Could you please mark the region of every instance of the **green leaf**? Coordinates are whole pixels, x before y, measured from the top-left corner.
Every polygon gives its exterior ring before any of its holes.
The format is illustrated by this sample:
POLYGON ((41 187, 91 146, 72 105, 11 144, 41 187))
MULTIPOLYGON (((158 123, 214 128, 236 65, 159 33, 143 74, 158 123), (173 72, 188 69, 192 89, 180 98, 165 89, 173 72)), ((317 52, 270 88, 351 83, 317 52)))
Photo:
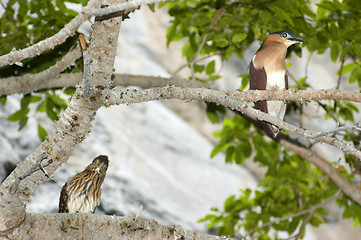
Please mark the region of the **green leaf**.
POLYGON ((228 61, 229 59, 230 61, 230 59, 233 54, 235 50, 235 46, 233 45, 231 46, 226 49, 226 53, 223 55, 224 59, 228 61))
POLYGON ((28 108, 25 108, 21 109, 10 115, 7 119, 9 121, 18 121, 24 118, 26 118, 28 113, 29 113, 30 109, 28 108))
POLYGON ((298 217, 295 218, 294 217, 288 227, 287 231, 290 236, 295 230, 296 230, 299 225, 301 219, 298 217))
POLYGON ((216 39, 215 42, 216 46, 220 48, 224 48, 228 46, 229 44, 228 40, 224 38, 220 38, 222 39, 216 39))
POLYGON ((7 96, 5 95, 1 96, 0 97, 0 104, 5 105, 7 100, 7 96))
POLYGON ((73 87, 69 87, 65 89, 64 92, 65 94, 69 95, 73 95, 75 93, 76 89, 73 87))
POLYGON ((65 5, 63 0, 56 0, 56 6, 58 7, 61 12, 66 13, 67 11, 67 9, 65 5))
POLYGON ((228 212, 232 210, 234 206, 234 202, 235 196, 233 195, 229 197, 228 197, 225 202, 224 205, 225 212, 226 211, 228 212))
POLYGON ((221 122, 219 117, 218 112, 221 114, 225 114, 226 113, 226 109, 222 106, 211 102, 206 102, 207 108, 206 107, 206 112, 207 116, 209 119, 213 124, 221 122))
POLYGON ((222 152, 233 146, 233 144, 231 141, 230 143, 220 144, 219 144, 216 146, 214 148, 211 153, 211 158, 212 158, 221 152, 222 152))
POLYGON ((357 64, 353 63, 349 63, 349 64, 344 65, 342 69, 341 73, 344 75, 352 71, 356 68, 357 68, 357 64))
POLYGON ((18 131, 22 130, 26 125, 27 121, 28 121, 28 117, 25 117, 21 119, 20 118, 18 131))
POLYGON ((246 89, 247 86, 249 86, 249 74, 243 74, 238 76, 242 78, 241 85, 240 89, 242 90, 246 89))
POLYGON ((196 73, 200 73, 204 71, 205 67, 206 66, 202 65, 194 64, 193 67, 194 72, 196 73))
POLYGON ((50 95, 51 100, 53 101, 55 105, 59 106, 60 108, 65 109, 67 106, 67 102, 58 95, 54 94, 55 95, 50 95))
POLYGON ((46 112, 47 101, 49 100, 46 99, 43 101, 38 105, 36 110, 40 112, 46 112))
POLYGON ((324 216, 328 215, 328 211, 323 208, 318 208, 315 212, 321 215, 325 215, 324 216))
POLYGON ((233 145, 231 146, 230 147, 226 149, 226 155, 225 162, 227 163, 231 163, 234 159, 235 155, 235 151, 236 149, 233 145))
POLYGON ((211 123, 215 124, 220 122, 220 120, 217 113, 212 111, 207 111, 206 114, 208 118, 211 122, 211 123))
POLYGON ((173 23, 167 30, 166 36, 167 38, 167 47, 169 47, 170 42, 173 40, 176 35, 177 31, 177 23, 173 23))
POLYGON ((239 43, 245 39, 246 39, 247 35, 246 33, 239 33, 235 34, 232 38, 232 42, 237 43, 239 43))
POLYGON ((251 156, 252 152, 252 146, 249 140, 248 139, 244 140, 240 145, 241 150, 242 148, 243 155, 247 158, 251 156))
POLYGON ((321 224, 325 223, 324 219, 318 215, 317 214, 313 214, 311 218, 310 223, 312 226, 317 226, 321 224))
POLYGON ((33 103, 40 102, 38 101, 42 100, 42 97, 34 95, 31 95, 30 102, 33 103))
POLYGON ((21 108, 24 109, 22 108, 27 108, 28 104, 29 105, 31 98, 31 94, 28 94, 26 95, 22 98, 20 104, 21 102, 21 108))
POLYGON ((293 18, 290 13, 289 11, 285 11, 274 4, 272 4, 268 6, 270 10, 274 13, 275 16, 280 18, 280 19, 284 20, 291 26, 295 25, 294 24, 292 18, 293 18))
POLYGON ((334 62, 336 62, 337 58, 338 60, 339 53, 341 49, 341 43, 334 41, 331 44, 331 52, 330 50, 331 60, 334 62))
POLYGON ((207 65, 206 70, 206 74, 209 75, 213 74, 215 71, 215 60, 210 61, 207 65))
POLYGON ((358 44, 360 43, 351 45, 352 48, 355 53, 358 57, 361 57, 361 46, 358 44))
POLYGON ((46 139, 47 135, 48 135, 46 130, 39 124, 38 125, 38 135, 40 139, 42 142, 46 139))
POLYGON ((54 111, 53 109, 54 107, 54 102, 49 98, 47 102, 46 100, 46 113, 49 118, 54 121, 57 121, 58 120, 58 116, 57 115, 54 111))

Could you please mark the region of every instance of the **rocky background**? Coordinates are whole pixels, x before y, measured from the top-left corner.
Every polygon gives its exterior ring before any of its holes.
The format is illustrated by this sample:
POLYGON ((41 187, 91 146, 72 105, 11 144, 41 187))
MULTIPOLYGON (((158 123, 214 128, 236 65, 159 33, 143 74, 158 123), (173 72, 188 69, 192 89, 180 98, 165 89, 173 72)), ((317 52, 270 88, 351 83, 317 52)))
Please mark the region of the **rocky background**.
MULTIPOLYGON (((43 184, 29 200, 28 212, 57 212, 58 203, 61 187, 69 177, 82 170, 97 156, 101 154, 109 155, 110 165, 102 189, 102 202, 96 213, 137 216, 147 219, 153 219, 166 225, 181 225, 189 229, 206 232, 205 224, 196 222, 209 213, 212 206, 222 209, 224 200, 231 195, 238 195, 240 189, 255 188, 259 177, 264 172, 249 161, 245 166, 224 163, 224 158, 221 154, 211 160, 210 155, 216 139, 212 138, 212 132, 219 130, 221 126, 211 124, 205 116, 205 107, 203 103, 174 101, 163 101, 105 108, 98 112, 89 137, 77 147, 69 161, 56 171, 53 177, 54 181, 50 180, 43 184)), ((181 43, 172 43, 167 50, 165 35, 170 18, 164 9, 153 14, 146 6, 130 15, 130 19, 123 22, 119 38, 118 54, 114 66, 117 73, 125 73, 169 77, 186 62, 181 55, 181 43)), ((9 97, 6 106, 0 106, 0 183, 16 164, 40 145, 36 127, 39 122, 50 132, 53 125, 46 116, 32 111, 27 125, 21 132, 17 130, 19 124, 6 121, 7 116, 19 109, 19 95, 9 97)), ((315 55, 310 58, 310 54, 304 49, 302 58, 292 57, 290 72, 297 78, 303 77, 307 70, 310 84, 316 89, 331 88, 336 85, 335 73, 337 69, 327 55, 321 56, 315 55)), ((305 239, 356 239, 361 233, 361 229, 353 229, 351 220, 342 220, 340 211, 330 205, 326 224, 318 228, 309 227, 305 239)), ((220 69, 223 78, 215 84, 222 89, 236 89, 240 84, 239 74, 247 73, 247 65, 258 46, 258 42, 252 51, 247 52, 244 60, 233 58, 220 69)), ((322 117, 322 111, 315 105, 311 103, 305 106, 306 112, 314 113, 302 118, 305 127, 312 129, 331 129, 336 127, 316 120, 317 116, 322 117)), ((342 153, 333 147, 321 145, 316 147, 322 156, 333 161, 342 160, 342 153)), ((90 22, 81 27, 86 35, 90 29, 90 22)), ((187 79, 186 68, 176 75, 187 79)), ((299 116, 291 116, 285 121, 296 122, 299 116)))

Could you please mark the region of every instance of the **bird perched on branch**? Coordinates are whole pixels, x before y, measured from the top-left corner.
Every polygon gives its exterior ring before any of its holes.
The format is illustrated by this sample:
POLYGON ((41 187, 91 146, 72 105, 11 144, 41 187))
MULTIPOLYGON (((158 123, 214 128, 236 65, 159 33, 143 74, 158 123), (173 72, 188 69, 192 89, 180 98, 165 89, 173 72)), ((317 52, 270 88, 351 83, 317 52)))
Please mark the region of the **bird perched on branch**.
POLYGON ((104 155, 100 155, 93 160, 83 171, 77 174, 68 180, 62 188, 59 203, 59 213, 73 213, 77 212, 86 213, 94 213, 96 207, 100 204, 101 194, 101 185, 103 182, 105 177, 109 162, 108 157, 104 155))
MULTIPOLYGON (((250 90, 281 90, 288 89, 288 78, 285 65, 285 59, 288 47, 296 43, 304 42, 304 40, 296 37, 292 32, 286 31, 272 32, 263 43, 254 56, 249 66, 250 86, 250 90)), ((254 106, 261 111, 283 120, 286 112, 286 101, 257 101, 254 106)), ((268 132, 275 138, 279 132, 279 128, 267 122, 265 122, 268 132)))

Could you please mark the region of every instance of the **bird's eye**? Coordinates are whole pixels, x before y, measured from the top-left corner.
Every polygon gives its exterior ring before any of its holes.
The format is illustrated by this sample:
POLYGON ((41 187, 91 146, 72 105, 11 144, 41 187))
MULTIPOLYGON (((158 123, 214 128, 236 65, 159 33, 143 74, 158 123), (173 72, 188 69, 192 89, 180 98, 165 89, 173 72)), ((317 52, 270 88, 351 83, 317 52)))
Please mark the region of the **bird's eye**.
POLYGON ((281 37, 282 36, 284 38, 285 38, 289 35, 286 33, 282 33, 281 37))

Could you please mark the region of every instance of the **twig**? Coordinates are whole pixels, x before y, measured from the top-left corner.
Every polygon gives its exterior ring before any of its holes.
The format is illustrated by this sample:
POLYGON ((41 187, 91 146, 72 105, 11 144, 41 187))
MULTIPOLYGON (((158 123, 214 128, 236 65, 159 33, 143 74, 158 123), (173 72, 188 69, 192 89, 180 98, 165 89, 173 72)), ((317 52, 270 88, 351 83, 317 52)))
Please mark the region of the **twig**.
MULTIPOLYGON (((198 61, 197 58, 200 54, 201 51, 206 43, 208 39, 208 37, 214 30, 213 28, 218 22, 221 18, 224 12, 223 10, 225 9, 221 8, 216 12, 216 13, 214 18, 210 24, 205 35, 204 36, 200 45, 196 53, 195 53, 187 64, 187 66, 190 66, 191 68, 191 78, 194 82, 195 79, 194 64, 198 61)), ((175 74, 177 71, 174 73, 175 74)))
POLYGON ((183 69, 184 68, 191 65, 192 64, 199 62, 212 57, 215 56, 219 56, 220 54, 218 53, 216 54, 212 54, 205 56, 202 57, 194 60, 195 61, 189 62, 188 62, 178 67, 171 75, 174 77, 176 73, 177 73, 183 69))
MULTIPOLYGON (((345 62, 345 59, 343 59, 341 63, 338 75, 337 86, 336 84, 336 89, 339 89, 341 81, 342 74, 342 70, 345 62)), ((334 101, 334 110, 336 113, 337 105, 337 101, 334 101)))
POLYGON ((309 56, 306 62, 305 69, 305 75, 307 78, 308 74, 308 68, 312 57, 314 53, 315 52, 311 52, 309 55, 309 56))
POLYGON ((328 109, 327 109, 326 105, 320 102, 321 101, 316 101, 318 105, 322 107, 323 110, 324 108, 324 112, 325 110, 327 114, 333 119, 334 119, 334 121, 340 125, 341 125, 338 120, 334 113, 333 113, 328 109))
POLYGON ((36 160, 36 163, 26 172, 21 176, 15 179, 13 186, 11 188, 11 193, 13 194, 17 190, 18 186, 21 181, 35 172, 39 170, 41 170, 44 174, 47 177, 53 180, 48 174, 44 168, 45 167, 52 163, 52 159, 48 160, 46 163, 42 164, 43 159, 47 159, 47 155, 48 154, 44 153, 36 160))
POLYGON ((344 126, 338 127, 335 129, 327 132, 323 132, 318 134, 314 134, 316 135, 316 137, 324 136, 335 133, 342 131, 360 131, 361 133, 361 126, 360 128, 359 124, 356 124, 352 126, 344 126))

